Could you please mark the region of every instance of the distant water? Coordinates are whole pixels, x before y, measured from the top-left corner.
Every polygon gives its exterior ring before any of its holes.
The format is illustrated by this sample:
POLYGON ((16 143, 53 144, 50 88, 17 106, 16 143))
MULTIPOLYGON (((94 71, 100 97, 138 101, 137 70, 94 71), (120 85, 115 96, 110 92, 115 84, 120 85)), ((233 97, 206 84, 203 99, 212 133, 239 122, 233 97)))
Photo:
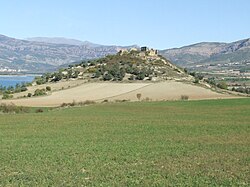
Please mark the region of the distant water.
POLYGON ((0 75, 0 85, 8 87, 9 86, 15 86, 18 82, 19 84, 24 83, 28 83, 33 81, 36 76, 39 76, 37 75, 0 75))

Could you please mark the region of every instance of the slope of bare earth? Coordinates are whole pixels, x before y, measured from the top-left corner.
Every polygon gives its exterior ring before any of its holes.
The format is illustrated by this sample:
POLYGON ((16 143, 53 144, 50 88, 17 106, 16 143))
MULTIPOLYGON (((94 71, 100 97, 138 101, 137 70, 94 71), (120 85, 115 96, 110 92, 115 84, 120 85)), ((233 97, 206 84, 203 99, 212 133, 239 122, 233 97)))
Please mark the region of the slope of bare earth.
POLYGON ((153 84, 121 95, 109 98, 111 100, 127 100, 134 101, 138 100, 137 95, 137 94, 141 94, 141 96, 140 100, 177 100, 181 99, 181 96, 188 96, 188 98, 192 100, 209 99, 215 99, 231 97, 233 96, 217 93, 205 88, 189 84, 184 83, 182 82, 168 81, 166 82, 162 82, 153 84))
POLYGON ((125 83, 84 83, 86 84, 79 85, 79 86, 68 89, 52 92, 51 95, 38 97, 27 98, 8 100, 0 100, 1 103, 13 103, 17 105, 28 106, 58 106, 63 103, 70 103, 74 101, 78 102, 88 100, 100 100, 107 97, 112 97, 126 93, 148 85, 149 84, 141 83, 131 83, 133 84, 125 83))
POLYGON ((14 98, 18 98, 22 97, 27 96, 28 93, 30 93, 34 94, 35 90, 38 89, 44 89, 48 86, 52 88, 50 89, 53 91, 57 91, 66 89, 70 89, 74 87, 76 87, 83 84, 87 82, 88 81, 84 80, 79 79, 77 80, 61 81, 54 83, 48 83, 40 85, 36 85, 27 87, 28 89, 29 90, 22 92, 13 94, 14 98))
POLYGON ((69 89, 52 92, 51 95, 39 97, 25 98, 20 99, 4 100, 0 100, 0 103, 13 103, 17 105, 28 106, 58 106, 64 103, 69 103, 74 101, 78 102, 82 101, 91 100, 100 102, 106 99, 110 101, 123 100, 138 101, 137 94, 141 94, 141 99, 147 98, 150 100, 177 100, 181 98, 181 95, 187 95, 191 99, 208 99, 223 98, 227 98, 231 97, 230 95, 220 94, 204 88, 193 85, 187 84, 181 82, 169 81, 164 82, 154 83, 105 83, 86 83, 69 89))

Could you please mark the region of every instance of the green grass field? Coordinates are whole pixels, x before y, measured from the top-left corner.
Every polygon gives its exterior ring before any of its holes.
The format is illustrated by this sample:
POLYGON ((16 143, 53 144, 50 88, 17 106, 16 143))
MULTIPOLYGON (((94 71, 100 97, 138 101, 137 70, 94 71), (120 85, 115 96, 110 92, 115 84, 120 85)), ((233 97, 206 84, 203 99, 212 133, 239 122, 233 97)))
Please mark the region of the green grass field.
POLYGON ((250 99, 233 99, 231 100, 191 101, 157 102, 111 103, 63 109, 57 109, 42 113, 10 114, 0 114, 0 139, 1 143, 0 162, 0 186, 250 186, 250 99))

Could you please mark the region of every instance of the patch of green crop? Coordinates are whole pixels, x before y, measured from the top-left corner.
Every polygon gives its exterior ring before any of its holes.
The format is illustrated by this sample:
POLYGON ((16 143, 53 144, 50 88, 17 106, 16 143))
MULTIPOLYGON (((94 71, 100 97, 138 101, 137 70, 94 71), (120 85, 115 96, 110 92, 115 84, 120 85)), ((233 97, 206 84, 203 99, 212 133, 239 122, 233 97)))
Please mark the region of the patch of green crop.
POLYGON ((189 101, 159 102, 111 103, 63 109, 57 109, 41 113, 0 114, 0 186, 141 186, 249 186, 250 177, 250 99, 229 99, 227 100, 189 101))

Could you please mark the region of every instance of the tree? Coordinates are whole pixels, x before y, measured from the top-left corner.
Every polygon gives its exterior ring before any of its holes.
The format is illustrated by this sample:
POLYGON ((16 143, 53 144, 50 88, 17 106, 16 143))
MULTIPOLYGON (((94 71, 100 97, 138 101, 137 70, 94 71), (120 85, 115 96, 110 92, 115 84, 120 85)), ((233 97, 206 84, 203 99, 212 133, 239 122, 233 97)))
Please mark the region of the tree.
POLYGON ((63 77, 62 73, 60 72, 58 73, 54 73, 54 76, 53 81, 55 82, 60 81, 63 77))
POLYGON ((223 82, 218 83, 217 86, 218 87, 222 89, 227 89, 227 85, 226 82, 223 81, 223 82))
POLYGON ((145 78, 145 74, 142 70, 137 76, 136 78, 139 80, 143 80, 145 78))
POLYGON ((112 75, 108 73, 104 74, 106 75, 103 75, 103 79, 104 81, 108 81, 112 79, 112 75))
POLYGON ((189 74, 194 77, 195 77, 196 73, 194 72, 190 72, 189 74))
POLYGON ((35 78, 37 86, 38 85, 45 84, 47 79, 45 78, 47 77, 42 77, 44 76, 35 78))

